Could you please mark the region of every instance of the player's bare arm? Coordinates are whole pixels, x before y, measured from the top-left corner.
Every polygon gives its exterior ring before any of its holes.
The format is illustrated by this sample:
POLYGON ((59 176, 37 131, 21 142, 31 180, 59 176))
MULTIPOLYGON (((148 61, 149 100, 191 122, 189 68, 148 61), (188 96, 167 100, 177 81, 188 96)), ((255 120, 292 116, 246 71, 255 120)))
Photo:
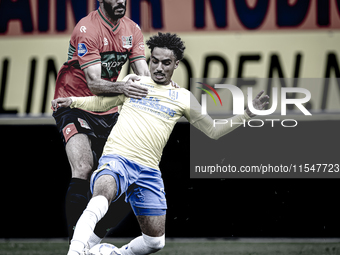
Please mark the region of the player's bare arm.
POLYGON ((133 75, 125 82, 113 82, 105 80, 101 78, 101 64, 97 64, 88 67, 84 69, 85 76, 87 81, 87 84, 92 93, 96 95, 109 96, 120 94, 123 94, 128 97, 132 97, 138 99, 140 99, 146 96, 148 92, 147 88, 145 88, 133 82, 140 79, 137 75, 133 75))
POLYGON ((132 63, 131 62, 131 67, 133 71, 136 75, 145 76, 150 76, 150 72, 146 61, 143 59, 141 60, 136 61, 132 63))
MULTIPOLYGON (((262 96, 263 92, 264 93, 263 89, 262 91, 258 93, 256 97, 253 99, 252 104, 253 102, 253 107, 258 110, 263 110, 269 103, 269 96, 267 95, 262 96)), ((252 113, 249 109, 249 107, 246 108, 246 113, 247 113, 249 117, 255 117, 256 115, 252 113)))

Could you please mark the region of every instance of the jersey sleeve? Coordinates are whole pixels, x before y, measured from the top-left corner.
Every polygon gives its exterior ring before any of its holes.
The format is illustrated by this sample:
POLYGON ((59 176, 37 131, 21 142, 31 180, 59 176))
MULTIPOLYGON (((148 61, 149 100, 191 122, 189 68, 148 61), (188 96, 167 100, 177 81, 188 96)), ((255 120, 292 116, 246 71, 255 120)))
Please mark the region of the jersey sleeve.
POLYGON ((134 23, 135 27, 134 29, 133 40, 134 41, 129 57, 130 63, 132 63, 139 60, 146 59, 145 56, 144 41, 142 32, 138 25, 134 23))
POLYGON ((214 123, 214 121, 209 115, 201 113, 201 106, 197 100, 190 91, 190 101, 185 110, 184 115, 193 126, 200 130, 209 137, 216 140, 234 130, 245 122, 250 119, 250 118, 245 111, 243 115, 237 115, 227 119, 227 122, 224 121, 223 124, 219 123, 219 124, 214 123))
POLYGON ((186 93, 185 106, 184 112, 183 114, 186 119, 192 124, 198 121, 204 117, 201 113, 201 106, 195 97, 192 93, 188 91, 187 95, 186 93))
POLYGON ((78 97, 71 97, 72 101, 71 108, 77 108, 82 109, 87 111, 100 112, 105 112, 115 107, 123 104, 125 99, 125 95, 120 95, 118 96, 110 97, 104 96, 100 96, 78 97))
POLYGON ((98 38, 97 31, 92 25, 85 22, 81 20, 76 26, 72 34, 71 45, 73 45, 75 52, 75 56, 79 63, 81 69, 84 69, 92 65, 96 64, 101 63, 101 57, 99 51, 99 47, 100 43, 98 38))

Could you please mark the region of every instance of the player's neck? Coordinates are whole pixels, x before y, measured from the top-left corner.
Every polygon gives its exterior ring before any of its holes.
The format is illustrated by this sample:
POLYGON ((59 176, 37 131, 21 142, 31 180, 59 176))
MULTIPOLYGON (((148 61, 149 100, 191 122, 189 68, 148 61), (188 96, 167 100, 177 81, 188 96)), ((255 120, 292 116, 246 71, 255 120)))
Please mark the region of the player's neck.
POLYGON ((120 18, 115 19, 111 19, 113 18, 107 16, 107 17, 111 23, 115 26, 119 23, 120 18))

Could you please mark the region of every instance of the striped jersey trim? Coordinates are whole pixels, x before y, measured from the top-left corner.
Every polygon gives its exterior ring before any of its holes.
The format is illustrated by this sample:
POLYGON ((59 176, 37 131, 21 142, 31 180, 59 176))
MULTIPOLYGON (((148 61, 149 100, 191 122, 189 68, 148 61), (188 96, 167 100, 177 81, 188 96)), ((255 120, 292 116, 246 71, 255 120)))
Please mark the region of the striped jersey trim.
POLYGON ((112 31, 115 32, 118 28, 120 24, 120 21, 117 25, 112 31))
POLYGON ((68 60, 71 60, 73 56, 74 52, 75 54, 76 48, 75 47, 70 44, 72 43, 69 44, 68 55, 68 60))
POLYGON ((114 28, 114 25, 101 13, 100 8, 96 11, 98 11, 99 15, 103 20, 104 21, 111 27, 113 32, 115 32, 118 28, 120 24, 120 19, 118 23, 114 28))
POLYGON ((145 56, 141 55, 142 56, 138 56, 136 57, 130 58, 130 62, 131 62, 141 59, 146 59, 145 56))
POLYGON ((80 66, 81 68, 82 69, 83 69, 93 64, 97 63, 101 63, 101 59, 97 59, 92 61, 91 61, 84 64, 80 66))

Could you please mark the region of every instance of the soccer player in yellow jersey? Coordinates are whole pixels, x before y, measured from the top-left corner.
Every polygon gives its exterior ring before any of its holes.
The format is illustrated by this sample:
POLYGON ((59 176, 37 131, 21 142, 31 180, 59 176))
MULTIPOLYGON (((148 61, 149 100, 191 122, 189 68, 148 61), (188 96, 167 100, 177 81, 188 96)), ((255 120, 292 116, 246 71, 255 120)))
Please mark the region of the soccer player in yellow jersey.
MULTIPOLYGON (((77 254, 82 254, 96 224, 106 213, 109 205, 125 192, 126 196, 126 202, 130 203, 139 223, 142 234, 120 249, 113 246, 101 245, 94 246, 90 252, 94 249, 111 250, 123 255, 142 255, 156 252, 165 246, 165 217, 167 208, 163 182, 158 165, 164 148, 175 124, 180 117, 185 116, 189 122, 213 139, 217 139, 235 129, 238 126, 219 125, 213 128, 213 121, 210 116, 201 114, 201 106, 190 92, 183 88, 173 88, 170 83, 172 75, 183 56, 185 47, 181 39, 175 34, 165 34, 159 33, 147 41, 148 46, 151 50, 150 77, 142 77, 136 82, 140 85, 148 88, 148 95, 141 99, 134 99, 121 95, 114 97, 79 97, 59 98, 51 102, 53 108, 64 107, 78 108, 88 111, 106 111, 118 105, 122 105, 119 119, 109 136, 99 163, 99 168, 93 174, 91 178, 91 189, 93 196, 78 222, 70 246, 68 255, 77 254)), ((261 110, 268 104, 268 96, 261 96, 263 92, 260 92, 253 101, 254 108, 261 110)), ((244 114, 232 117, 233 123, 240 123, 254 116, 247 107, 244 114)), ((125 80, 129 79, 128 75, 125 80)))

